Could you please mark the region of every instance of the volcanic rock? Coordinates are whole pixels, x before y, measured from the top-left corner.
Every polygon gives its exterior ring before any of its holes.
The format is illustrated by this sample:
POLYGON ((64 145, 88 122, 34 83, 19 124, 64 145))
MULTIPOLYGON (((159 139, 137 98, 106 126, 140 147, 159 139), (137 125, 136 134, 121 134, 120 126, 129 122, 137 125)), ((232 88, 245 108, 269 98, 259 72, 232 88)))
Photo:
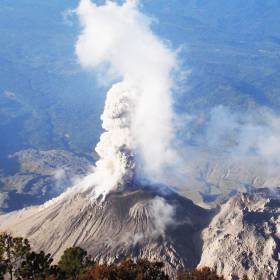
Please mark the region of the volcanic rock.
POLYGON ((211 212, 196 205, 191 201, 171 191, 156 192, 151 189, 132 189, 122 192, 112 192, 103 200, 98 201, 90 199, 90 191, 81 193, 70 190, 59 197, 41 206, 32 207, 0 216, 0 228, 13 234, 19 236, 27 237, 35 250, 43 250, 52 254, 55 261, 59 259, 64 250, 71 246, 79 246, 83 248, 99 262, 117 262, 129 257, 136 258, 146 258, 150 260, 163 261, 167 272, 173 276, 177 269, 195 267, 200 260, 200 251, 198 237, 201 230, 207 225, 211 212))
POLYGON ((260 189, 251 193, 240 193, 221 206, 219 212, 213 219, 208 227, 202 233, 203 244, 201 260, 199 266, 207 266, 216 269, 218 274, 223 274, 226 279, 241 279, 243 274, 247 274, 250 279, 280 279, 280 264, 279 260, 280 252, 280 209, 279 190, 260 189))

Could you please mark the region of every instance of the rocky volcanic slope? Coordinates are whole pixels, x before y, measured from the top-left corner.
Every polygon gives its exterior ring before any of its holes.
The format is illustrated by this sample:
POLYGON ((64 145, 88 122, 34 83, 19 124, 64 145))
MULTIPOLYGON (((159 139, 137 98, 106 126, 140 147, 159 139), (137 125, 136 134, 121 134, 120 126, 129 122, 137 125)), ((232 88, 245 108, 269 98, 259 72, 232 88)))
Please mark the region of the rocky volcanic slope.
POLYGON ((216 268, 218 273, 223 275, 228 279, 240 279, 245 272, 251 279, 280 279, 279 261, 280 251, 280 209, 279 190, 271 191, 267 189, 260 189, 253 193, 249 194, 238 194, 223 205, 218 213, 213 219, 208 227, 202 232, 203 243, 202 256, 199 266, 207 266, 216 268))
POLYGON ((36 250, 42 249, 51 253, 56 261, 65 249, 71 246, 80 246, 84 248, 99 261, 117 261, 130 256, 134 258, 142 257, 152 260, 163 261, 166 265, 166 271, 172 274, 178 269, 196 266, 200 258, 200 251, 198 239, 198 234, 209 222, 211 211, 198 207, 191 201, 172 192, 161 194, 143 189, 123 192, 114 192, 108 195, 103 202, 91 202, 86 192, 80 194, 69 191, 44 205, 23 210, 0 216, 0 230, 7 230, 16 235, 27 237, 36 250))
POLYGON ((146 189, 141 189, 110 193, 105 200, 96 202, 89 200, 90 192, 77 193, 73 188, 59 197, 41 206, 25 209, 0 216, 0 229, 9 231, 15 235, 24 236, 30 240, 35 250, 41 249, 51 253, 56 261, 65 249, 71 246, 80 246, 84 248, 99 261, 109 262, 122 260, 128 256, 135 258, 143 257, 152 260, 164 261, 167 272, 174 276, 175 271, 182 268, 192 268, 196 266, 208 266, 214 268, 228 279, 240 279, 245 272, 252 279, 280 279, 279 261, 280 243, 280 192, 277 188, 274 192, 264 189, 260 189, 249 194, 239 193, 224 204, 215 212, 198 207, 189 200, 173 192, 157 192, 146 189))

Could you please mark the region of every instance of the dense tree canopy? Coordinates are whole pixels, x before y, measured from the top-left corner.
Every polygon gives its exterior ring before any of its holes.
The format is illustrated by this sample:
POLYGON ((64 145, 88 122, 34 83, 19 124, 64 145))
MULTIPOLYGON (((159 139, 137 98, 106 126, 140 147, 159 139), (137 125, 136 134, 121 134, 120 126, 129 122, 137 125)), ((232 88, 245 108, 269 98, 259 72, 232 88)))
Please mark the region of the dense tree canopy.
POLYGON ((29 279, 36 280, 42 280, 46 279, 47 276, 56 275, 57 275, 57 267, 51 265, 53 260, 52 259, 48 253, 47 255, 42 251, 38 253, 34 252, 29 252, 26 256, 25 260, 23 260, 19 268, 17 269, 15 275, 16 273, 17 278, 29 279))
POLYGON ((177 277, 177 280, 225 280, 223 276, 218 276, 215 271, 207 267, 204 267, 202 268, 187 272, 179 273, 177 277))
POLYGON ((114 280, 122 279, 129 280, 167 280, 169 279, 168 275, 163 272, 162 267, 163 269, 163 264, 159 262, 150 262, 146 260, 139 260, 135 262, 130 259, 122 262, 118 265, 114 264, 108 265, 105 264, 101 265, 96 265, 92 267, 87 271, 81 275, 79 279, 82 280, 114 280))
POLYGON ((58 267, 64 272, 65 272, 66 277, 70 278, 71 279, 78 279, 78 277, 85 268, 93 264, 88 256, 86 251, 79 247, 73 247, 66 249, 61 257, 60 262, 59 260, 58 267))
MULTIPOLYGON (((91 257, 87 255, 86 251, 79 247, 73 247, 66 249, 57 265, 52 264, 53 261, 50 254, 46 254, 42 251, 38 253, 32 251, 28 240, 18 237, 13 237, 5 232, 0 235, 0 280, 5 279, 30 280, 71 280, 75 279, 80 280, 170 280, 169 276, 164 271, 164 264, 160 262, 151 262, 147 260, 141 259, 134 261, 130 259, 125 260, 118 264, 101 264, 95 263, 91 257)), ((178 273, 177 280, 225 280, 222 276, 218 276, 214 270, 206 267, 190 271, 178 273)), ((249 280, 245 274, 242 279, 249 280)))

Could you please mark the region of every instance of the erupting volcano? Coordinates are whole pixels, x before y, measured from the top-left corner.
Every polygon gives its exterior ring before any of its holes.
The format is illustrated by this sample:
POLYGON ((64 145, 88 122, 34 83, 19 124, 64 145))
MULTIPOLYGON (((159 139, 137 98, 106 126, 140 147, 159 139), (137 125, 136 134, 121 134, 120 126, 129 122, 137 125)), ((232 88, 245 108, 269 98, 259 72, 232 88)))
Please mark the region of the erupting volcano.
POLYGON ((151 19, 143 15, 139 10, 136 1, 128 1, 121 5, 109 1, 104 5, 98 6, 87 0, 82 0, 76 11, 83 29, 76 43, 76 51, 78 59, 82 66, 98 73, 98 80, 105 84, 113 84, 107 93, 104 112, 101 117, 102 126, 105 131, 101 136, 96 148, 99 158, 92 173, 76 186, 77 190, 92 188, 92 198, 104 197, 112 190, 121 190, 134 183, 139 184, 144 181, 162 183, 162 176, 171 164, 175 162, 176 153, 172 145, 175 133, 172 123, 174 116, 172 105, 172 88, 174 84, 172 72, 176 69, 177 62, 175 53, 151 31, 151 19))
POLYGON ((113 84, 107 93, 104 111, 101 118, 104 131, 95 149, 99 157, 91 173, 59 197, 39 207, 34 207, 3 216, 0 220, 1 229, 10 230, 15 234, 28 237, 34 248, 47 250, 56 260, 68 246, 82 246, 98 261, 118 261, 128 257, 137 258, 142 257, 152 260, 164 261, 166 265, 165 269, 172 275, 178 268, 194 267, 199 260, 199 243, 193 242, 208 220, 210 212, 198 207, 189 200, 180 196, 167 187, 152 187, 155 182, 163 183, 160 178, 175 161, 176 153, 172 146, 174 137, 171 89, 173 84, 172 73, 176 67, 176 57, 173 51, 154 35, 150 27, 151 20, 139 12, 136 1, 129 1, 120 6, 110 1, 102 6, 97 6, 88 0, 82 0, 76 12, 81 22, 83 30, 77 41, 76 50, 81 65, 95 70, 103 76, 98 78, 113 84))
POLYGON ((81 22, 81 31, 75 47, 78 60, 82 67, 94 74, 107 91, 104 111, 101 117, 103 132, 95 149, 99 157, 89 174, 58 197, 40 206, 35 206, 0 216, 0 229, 29 239, 34 250, 43 250, 50 253, 56 262, 65 249, 72 246, 79 246, 83 248, 99 262, 118 262, 130 257, 134 259, 141 258, 164 262, 164 269, 173 277, 178 270, 193 268, 197 266, 209 266, 230 279, 238 279, 246 272, 249 277, 259 277, 265 279, 279 279, 280 215, 280 195, 277 189, 273 194, 266 189, 250 194, 238 194, 219 208, 212 210, 201 208, 169 187, 165 179, 176 167, 176 162, 180 162, 176 137, 176 116, 173 110, 172 94, 176 84, 174 77, 178 67, 176 53, 169 45, 154 34, 151 27, 152 19, 142 14, 137 2, 128 0, 120 5, 110 1, 102 5, 95 5, 89 0, 82 0, 75 12, 81 22))
POLYGON ((155 182, 162 184, 161 177, 175 160, 176 153, 172 146, 174 138, 172 100, 171 88, 174 84, 172 74, 176 67, 176 54, 152 33, 150 26, 152 20, 140 13, 136 2, 128 1, 121 5, 111 2, 98 6, 87 0, 82 0, 76 12, 81 22, 82 30, 76 45, 77 56, 82 66, 98 72, 102 82, 113 84, 107 93, 104 111, 101 118, 104 131, 95 149, 99 157, 91 173, 57 198, 39 207, 34 207, 3 216, 0 223, 2 229, 11 231, 15 234, 28 237, 34 248, 47 250, 56 260, 68 246, 83 246, 97 261, 118 261, 129 256, 136 258, 143 257, 153 260, 161 260, 165 262, 167 272, 174 273, 176 269, 195 266, 199 260, 199 249, 193 241, 208 220, 209 212, 195 205, 189 200, 180 196, 167 187, 152 187, 155 182))

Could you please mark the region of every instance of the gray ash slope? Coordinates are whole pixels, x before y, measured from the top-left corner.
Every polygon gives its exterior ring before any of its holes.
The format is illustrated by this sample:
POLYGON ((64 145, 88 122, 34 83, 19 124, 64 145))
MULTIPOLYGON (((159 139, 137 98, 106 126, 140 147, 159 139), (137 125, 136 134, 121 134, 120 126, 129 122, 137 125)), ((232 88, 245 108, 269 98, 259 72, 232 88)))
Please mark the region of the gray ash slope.
POLYGON ((68 191, 57 198, 43 205, 25 209, 0 216, 0 229, 29 238, 35 250, 42 249, 51 253, 56 261, 65 249, 71 246, 82 246, 99 262, 117 262, 128 257, 137 258, 145 258, 164 262, 166 271, 173 275, 177 269, 207 266, 216 269, 218 273, 224 275, 226 279, 241 279, 245 272, 251 279, 279 279, 280 227, 280 189, 259 189, 250 193, 239 193, 214 210, 207 210, 195 205, 192 201, 172 192, 161 192, 145 188, 139 189, 130 188, 121 192, 111 192, 104 201, 93 202, 89 199, 91 190, 79 193, 73 189, 68 191))
POLYGON ((207 225, 212 212, 195 205, 192 201, 180 196, 174 192, 162 193, 153 191, 149 189, 132 189, 122 192, 111 192, 104 201, 94 202, 89 200, 89 192, 77 193, 71 190, 57 198, 41 206, 28 208, 23 210, 0 216, 0 229, 9 231, 14 234, 27 237, 36 250, 42 249, 52 254, 56 261, 65 249, 71 246, 80 246, 84 248, 99 261, 105 262, 119 261, 130 256, 134 258, 145 258, 164 262, 166 270, 172 275, 177 269, 197 266, 200 258, 200 251, 198 237, 201 230, 207 225))
POLYGON ((222 206, 209 225, 202 233, 203 244, 201 260, 199 266, 208 266, 216 269, 219 274, 223 274, 228 279, 240 279, 245 272, 251 279, 280 279, 280 189, 269 189, 263 188, 250 193, 240 193, 233 197, 222 206))

